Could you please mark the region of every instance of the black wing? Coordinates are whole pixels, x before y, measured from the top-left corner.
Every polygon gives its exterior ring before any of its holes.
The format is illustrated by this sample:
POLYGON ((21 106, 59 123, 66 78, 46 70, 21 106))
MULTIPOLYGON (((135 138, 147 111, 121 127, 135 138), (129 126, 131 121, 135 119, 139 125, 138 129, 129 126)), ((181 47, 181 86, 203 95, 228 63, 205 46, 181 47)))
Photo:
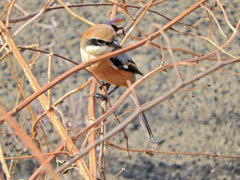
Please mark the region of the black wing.
POLYGON ((143 75, 143 74, 138 68, 136 65, 136 63, 132 60, 130 56, 129 56, 125 53, 118 55, 114 57, 110 58, 111 61, 115 67, 126 71, 132 72, 138 74, 143 75))

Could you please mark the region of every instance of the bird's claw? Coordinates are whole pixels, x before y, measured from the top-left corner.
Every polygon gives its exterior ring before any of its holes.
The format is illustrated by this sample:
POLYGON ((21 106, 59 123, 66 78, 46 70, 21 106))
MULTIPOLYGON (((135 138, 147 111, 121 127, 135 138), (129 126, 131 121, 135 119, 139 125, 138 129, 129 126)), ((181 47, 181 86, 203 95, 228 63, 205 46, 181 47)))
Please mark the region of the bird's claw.
POLYGON ((97 93, 95 93, 94 97, 102 101, 106 101, 107 103, 108 99, 107 96, 103 94, 97 93))

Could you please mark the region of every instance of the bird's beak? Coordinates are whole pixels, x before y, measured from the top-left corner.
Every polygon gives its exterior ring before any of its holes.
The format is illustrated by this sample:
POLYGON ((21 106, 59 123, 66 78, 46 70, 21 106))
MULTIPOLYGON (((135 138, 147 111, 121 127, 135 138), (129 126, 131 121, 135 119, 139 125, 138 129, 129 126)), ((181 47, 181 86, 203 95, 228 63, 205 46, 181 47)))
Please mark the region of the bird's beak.
POLYGON ((110 46, 114 48, 118 48, 116 49, 122 48, 121 45, 116 41, 118 40, 113 40, 110 46))

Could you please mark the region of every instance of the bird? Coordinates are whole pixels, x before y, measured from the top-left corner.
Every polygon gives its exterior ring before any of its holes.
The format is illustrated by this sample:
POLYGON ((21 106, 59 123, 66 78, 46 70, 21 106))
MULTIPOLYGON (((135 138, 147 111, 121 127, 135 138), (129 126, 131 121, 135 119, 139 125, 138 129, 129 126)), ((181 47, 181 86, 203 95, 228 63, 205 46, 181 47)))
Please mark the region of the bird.
MULTIPOLYGON (((138 68, 136 64, 128 54, 122 53, 110 58, 105 59, 89 65, 86 69, 92 73, 96 77, 109 85, 115 85, 117 89, 117 87, 128 87, 128 81, 132 84, 136 81, 135 75, 138 74, 143 76, 143 74, 138 68)), ((83 35, 80 44, 80 49, 82 60, 83 62, 87 62, 100 56, 117 50, 122 48, 117 39, 117 29, 115 25, 101 24, 97 24, 89 28, 83 35)), ((151 129, 146 117, 143 112, 138 116, 142 126, 152 140, 155 140, 151 129)), ((133 101, 136 103, 133 97, 133 101)))

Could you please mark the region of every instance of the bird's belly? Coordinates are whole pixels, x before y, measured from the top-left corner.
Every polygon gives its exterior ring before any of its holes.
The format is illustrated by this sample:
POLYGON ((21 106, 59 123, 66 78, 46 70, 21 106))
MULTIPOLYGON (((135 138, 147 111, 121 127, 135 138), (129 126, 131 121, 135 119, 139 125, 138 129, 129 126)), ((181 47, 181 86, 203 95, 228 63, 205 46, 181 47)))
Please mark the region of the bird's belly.
POLYGON ((118 69, 114 66, 110 60, 104 60, 93 64, 87 68, 90 72, 91 72, 98 78, 103 81, 114 85, 121 86, 128 86, 127 84, 127 80, 129 80, 131 84, 134 82, 135 76, 132 72, 130 72, 118 69))

